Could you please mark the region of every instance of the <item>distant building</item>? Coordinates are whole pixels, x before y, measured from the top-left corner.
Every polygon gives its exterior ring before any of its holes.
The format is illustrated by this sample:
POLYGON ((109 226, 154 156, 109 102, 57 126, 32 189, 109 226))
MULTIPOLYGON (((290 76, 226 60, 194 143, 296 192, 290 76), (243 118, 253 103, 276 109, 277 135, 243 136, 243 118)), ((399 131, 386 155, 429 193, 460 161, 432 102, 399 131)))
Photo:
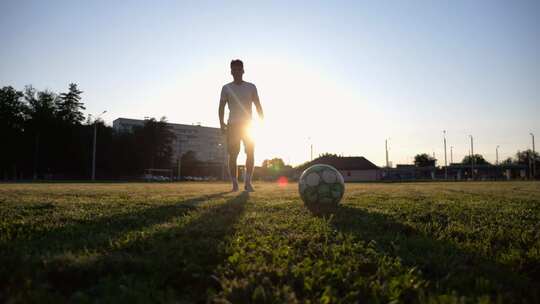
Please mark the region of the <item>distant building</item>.
POLYGON ((425 180, 434 179, 436 175, 437 169, 435 166, 418 167, 414 165, 410 164, 397 164, 395 168, 385 168, 383 171, 383 180, 401 181, 404 180, 425 180))
MULTIPOLYGON (((498 165, 484 164, 482 165, 474 165, 474 179, 479 180, 505 180, 526 179, 528 175, 527 169, 528 169, 526 165, 514 164, 502 164, 498 165)), ((448 178, 458 180, 470 179, 472 175, 470 174, 472 169, 470 164, 451 164, 448 168, 448 178)), ((440 170, 444 172, 444 166, 440 170)))
POLYGON ((337 169, 342 175, 346 182, 367 181, 376 181, 381 179, 381 169, 370 161, 363 157, 348 157, 330 156, 328 157, 324 157, 318 158, 299 167, 300 172, 312 165, 317 164, 325 164, 330 165, 337 169))
POLYGON ((527 175, 527 166, 516 164, 504 164, 496 165, 486 164, 474 166, 474 178, 471 173, 472 168, 470 164, 451 163, 448 167, 437 167, 433 166, 423 167, 418 167, 408 164, 399 164, 394 168, 385 168, 383 174, 383 180, 395 181, 418 180, 444 180, 446 175, 447 180, 457 180, 455 181, 475 179, 476 180, 507 180, 526 179, 527 175))
MULTIPOLYGON (((184 124, 168 123, 175 136, 172 145, 173 150, 172 157, 173 163, 177 163, 178 159, 184 154, 189 151, 193 151, 198 159, 205 162, 218 163, 223 164, 226 158, 225 138, 219 128, 208 127, 197 125, 188 125, 184 124)), ((113 121, 113 129, 120 132, 131 132, 134 127, 140 127, 144 126, 144 120, 124 118, 119 118, 113 121)))

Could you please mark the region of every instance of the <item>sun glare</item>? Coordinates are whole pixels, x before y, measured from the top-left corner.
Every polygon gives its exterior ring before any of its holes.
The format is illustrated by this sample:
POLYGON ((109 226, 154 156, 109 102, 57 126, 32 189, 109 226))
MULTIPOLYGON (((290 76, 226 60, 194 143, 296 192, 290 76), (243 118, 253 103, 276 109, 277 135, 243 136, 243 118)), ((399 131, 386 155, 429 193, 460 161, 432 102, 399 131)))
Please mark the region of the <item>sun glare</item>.
POLYGON ((250 139, 259 141, 261 138, 260 133, 261 123, 259 119, 258 118, 254 118, 249 126, 247 130, 247 134, 250 139))

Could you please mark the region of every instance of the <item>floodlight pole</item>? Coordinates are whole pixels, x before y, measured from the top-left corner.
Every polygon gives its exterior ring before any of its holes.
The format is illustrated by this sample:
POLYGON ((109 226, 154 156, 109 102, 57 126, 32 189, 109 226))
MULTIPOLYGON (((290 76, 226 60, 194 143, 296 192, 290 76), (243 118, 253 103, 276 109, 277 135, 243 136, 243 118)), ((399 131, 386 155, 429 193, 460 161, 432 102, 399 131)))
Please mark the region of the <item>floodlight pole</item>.
POLYGON ((448 176, 447 171, 447 157, 446 140, 446 130, 443 130, 444 142, 444 151, 445 167, 445 179, 446 181, 448 176))
POLYGON ((92 175, 91 177, 92 181, 95 181, 95 176, 96 158, 96 149, 97 141, 96 143, 97 135, 97 123, 96 123, 100 116, 106 113, 107 111, 105 110, 94 119, 94 125, 93 144, 93 149, 92 168, 92 175))
POLYGON ((534 134, 531 132, 530 134, 532 138, 532 146, 533 152, 532 156, 533 166, 533 179, 537 178, 536 177, 536 160, 535 145, 534 134))
POLYGON ((453 146, 451 146, 450 149, 450 164, 454 163, 453 162, 453 146))
POLYGON ((388 147, 387 143, 388 139, 385 139, 385 144, 386 160, 386 167, 389 168, 389 164, 388 151, 388 147))
POLYGON ((497 145, 496 148, 496 165, 500 164, 499 163, 499 158, 498 153, 499 145, 497 145))
POLYGON ((471 135, 469 135, 470 139, 471 151, 471 178, 474 179, 474 153, 473 136, 471 135))

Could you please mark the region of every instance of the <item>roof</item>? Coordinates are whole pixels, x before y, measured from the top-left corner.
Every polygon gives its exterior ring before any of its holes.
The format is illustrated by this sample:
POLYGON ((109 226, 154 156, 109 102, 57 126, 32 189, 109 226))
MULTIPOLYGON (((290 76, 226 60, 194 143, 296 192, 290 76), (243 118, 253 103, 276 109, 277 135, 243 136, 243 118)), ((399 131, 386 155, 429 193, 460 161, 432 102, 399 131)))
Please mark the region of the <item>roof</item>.
POLYGON ((379 167, 363 157, 341 157, 332 156, 328 157, 324 157, 318 158, 312 161, 305 164, 299 166, 298 168, 302 170, 312 165, 319 164, 325 164, 330 165, 339 170, 368 170, 379 169, 379 167))

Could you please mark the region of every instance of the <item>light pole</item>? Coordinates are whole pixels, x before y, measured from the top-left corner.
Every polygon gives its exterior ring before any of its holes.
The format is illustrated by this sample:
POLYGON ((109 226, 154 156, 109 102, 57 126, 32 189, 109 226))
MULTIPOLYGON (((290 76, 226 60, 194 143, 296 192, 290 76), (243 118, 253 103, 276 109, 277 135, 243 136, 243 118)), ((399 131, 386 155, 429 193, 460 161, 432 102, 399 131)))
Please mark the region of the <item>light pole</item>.
POLYGON ((443 130, 444 144, 444 152, 445 168, 445 180, 446 180, 448 176, 447 173, 447 157, 446 140, 446 130, 443 130))
POLYGON ((496 165, 500 164, 499 163, 499 158, 498 153, 499 145, 497 145, 496 148, 496 165))
POLYGON ((453 146, 451 146, 450 149, 450 164, 454 163, 453 162, 453 146))
POLYGON ((536 159, 534 135, 532 132, 530 134, 532 138, 532 147, 533 151, 532 155, 533 165, 533 179, 536 178, 536 159))
POLYGON ((470 139, 471 151, 471 178, 474 179, 474 153, 473 136, 471 135, 469 135, 470 139))
POLYGON ((95 175, 96 159, 96 148, 97 142, 96 144, 97 134, 97 121, 100 117, 102 115, 106 113, 107 111, 105 110, 94 119, 94 125, 93 144, 93 149, 92 168, 92 181, 96 180, 95 179, 95 175))
POLYGON ((385 144, 386 160, 386 167, 389 168, 389 163, 388 148, 388 143, 387 145, 388 139, 385 139, 385 144))

